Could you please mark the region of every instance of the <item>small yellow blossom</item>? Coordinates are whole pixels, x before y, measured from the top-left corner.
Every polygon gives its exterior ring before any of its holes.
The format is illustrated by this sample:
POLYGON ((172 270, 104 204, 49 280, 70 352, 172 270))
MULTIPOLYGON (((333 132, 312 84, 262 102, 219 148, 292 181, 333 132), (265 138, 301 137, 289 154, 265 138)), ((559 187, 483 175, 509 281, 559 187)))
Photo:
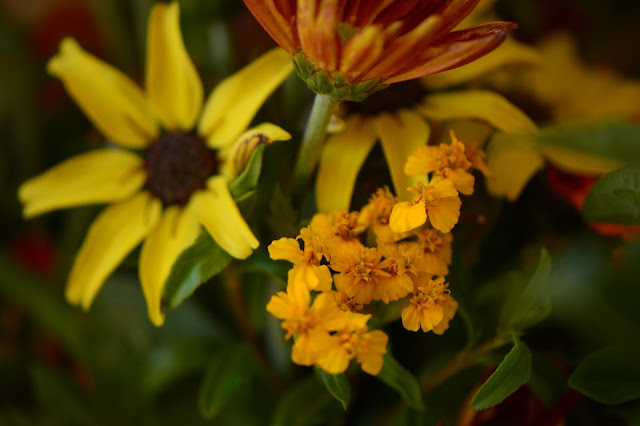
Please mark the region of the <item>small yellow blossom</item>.
POLYGON ((413 292, 413 297, 411 297, 409 306, 404 309, 401 314, 403 326, 408 330, 413 331, 418 331, 421 327, 424 332, 433 331, 437 334, 442 334, 448 327, 449 321, 453 318, 458 305, 456 301, 451 297, 448 285, 443 277, 432 279, 422 273, 415 281, 416 285, 413 292))
POLYGON ((399 198, 393 195, 387 186, 383 188, 378 188, 375 194, 372 195, 368 204, 361 209, 359 217, 359 221, 372 229, 376 237, 378 244, 386 244, 393 243, 405 238, 410 234, 404 233, 396 233, 392 231, 389 225, 389 221, 393 206, 399 202, 399 198))
POLYGON ((358 236, 366 229, 366 225, 360 222, 358 212, 349 212, 345 210, 340 210, 327 214, 316 214, 312 219, 309 228, 314 234, 318 236, 320 242, 331 256, 340 248, 348 246, 354 248, 361 246, 358 236))
POLYGON ((368 331, 366 324, 371 315, 351 314, 344 328, 328 336, 322 343, 322 347, 319 351, 320 355, 317 363, 322 369, 331 374, 339 374, 344 372, 348 367, 351 360, 356 358, 364 371, 372 375, 377 375, 381 370, 388 340, 388 336, 380 330, 368 331))
POLYGON ((417 255, 414 262, 419 270, 430 275, 446 276, 449 272, 448 266, 452 261, 452 250, 451 245, 453 238, 452 233, 443 233, 435 229, 428 227, 424 227, 417 233, 418 241, 405 244, 416 244, 419 255, 417 255))
POLYGON ((473 193, 475 180, 473 176, 469 171, 471 164, 465 154, 465 145, 456 138, 453 132, 451 132, 451 144, 445 144, 443 143, 437 146, 422 146, 409 156, 405 168, 406 175, 426 175, 433 172, 435 176, 439 176, 449 179, 453 182, 455 189, 462 194, 469 195, 473 193))
POLYGON ((420 182, 417 187, 408 189, 417 193, 410 202, 402 202, 395 205, 390 218, 390 226, 393 231, 399 233, 409 231, 423 225, 428 219, 433 227, 445 233, 449 232, 459 220, 461 202, 452 180, 436 176, 427 186, 420 182))
POLYGON ((282 238, 271 243, 268 249, 272 259, 277 260, 287 260, 295 265, 288 273, 288 281, 291 283, 302 283, 310 290, 326 291, 331 289, 332 280, 331 273, 327 265, 322 265, 321 262, 326 257, 322 252, 318 250, 317 244, 314 244, 315 239, 311 236, 307 229, 303 229, 299 238, 304 245, 304 249, 300 249, 300 244, 298 239, 288 238, 282 238), (308 237, 304 238, 303 234, 308 237))
POLYGON ((295 364, 310 366, 317 361, 318 346, 317 341, 322 340, 329 332, 339 330, 346 326, 346 313, 338 308, 333 295, 326 293, 321 293, 314 299, 313 304, 309 307, 311 298, 309 290, 304 285, 293 285, 289 284, 286 292, 279 292, 272 297, 266 308, 275 317, 284 320, 281 327, 286 331, 285 340, 296 336, 295 342, 292 349, 292 359, 295 364))

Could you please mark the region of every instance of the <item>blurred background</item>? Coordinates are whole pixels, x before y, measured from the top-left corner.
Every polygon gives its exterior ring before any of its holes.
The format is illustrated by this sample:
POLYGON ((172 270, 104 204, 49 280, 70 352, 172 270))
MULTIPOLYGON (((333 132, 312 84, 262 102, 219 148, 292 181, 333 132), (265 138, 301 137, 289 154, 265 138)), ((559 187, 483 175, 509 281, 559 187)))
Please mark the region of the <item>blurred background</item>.
MULTIPOLYGON (((63 36, 74 36, 84 48, 142 82, 147 21, 151 0, 0 0, 0 360, 0 425, 51 425, 206 424, 198 409, 198 391, 206 367, 225 344, 247 337, 238 332, 236 319, 225 304, 228 288, 212 285, 203 286, 190 301, 169 315, 166 326, 156 330, 149 322, 137 279, 136 252, 108 281, 88 314, 66 305, 63 294, 66 275, 87 228, 101 207, 75 208, 24 221, 16 195, 20 183, 71 156, 103 145, 104 140, 64 91, 62 84, 45 71, 63 36)), ((551 187, 548 169, 535 175, 517 202, 511 203, 474 196, 474 202, 493 215, 480 237, 461 230, 456 245, 467 244, 464 254, 455 258, 451 282, 472 297, 479 311, 488 311, 504 298, 510 282, 530 276, 542 245, 551 249, 552 264, 552 315, 528 335, 528 342, 540 355, 541 372, 550 363, 559 383, 547 408, 569 425, 640 424, 640 404, 605 406, 575 395, 562 386, 563 380, 586 354, 607 344, 640 337, 640 244, 623 238, 603 236, 584 224, 579 213, 551 187)), ((584 62, 631 79, 640 79, 640 3, 635 0, 499 0, 494 10, 502 19, 519 23, 516 38, 533 45, 554 32, 569 32, 575 39, 584 62)), ((257 372, 210 423, 265 425, 292 389, 303 395, 323 396, 321 403, 331 424, 402 424, 381 415, 399 399, 394 393, 363 374, 353 379, 359 390, 347 415, 322 388, 304 381, 309 371, 291 365, 276 322, 265 315, 264 304, 277 288, 256 276, 247 294, 248 321, 282 378, 281 393, 272 393, 257 372)), ((208 89, 275 44, 238 0, 183 0, 182 27, 186 45, 208 89)), ((396 358, 417 374, 429 375, 435 364, 423 360, 448 357, 443 347, 453 348, 464 339, 465 325, 458 317, 441 341, 402 331, 397 323, 390 326, 396 358)), ((260 112, 261 116, 300 136, 312 97, 305 86, 293 75, 260 112)), ((429 400, 447 414, 440 417, 449 425, 460 421, 461 403, 487 372, 481 368, 467 370, 429 400)), ((484 420, 475 418, 472 424, 513 424, 514 413, 539 412, 545 407, 524 388, 510 403, 484 420)), ((264 173, 277 173, 277 160, 272 158, 264 173)), ((304 424, 310 418, 284 424, 304 424)))

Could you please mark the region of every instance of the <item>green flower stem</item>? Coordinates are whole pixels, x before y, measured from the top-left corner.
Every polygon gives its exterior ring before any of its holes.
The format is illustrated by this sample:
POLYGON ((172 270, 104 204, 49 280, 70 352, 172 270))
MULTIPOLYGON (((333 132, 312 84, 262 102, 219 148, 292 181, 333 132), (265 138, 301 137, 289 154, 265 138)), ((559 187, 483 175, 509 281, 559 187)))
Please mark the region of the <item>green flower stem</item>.
POLYGON ((337 103, 337 101, 328 95, 316 94, 309 119, 304 133, 294 170, 293 177, 293 194, 299 194, 308 182, 310 177, 313 172, 318 161, 326 134, 326 130, 337 103))

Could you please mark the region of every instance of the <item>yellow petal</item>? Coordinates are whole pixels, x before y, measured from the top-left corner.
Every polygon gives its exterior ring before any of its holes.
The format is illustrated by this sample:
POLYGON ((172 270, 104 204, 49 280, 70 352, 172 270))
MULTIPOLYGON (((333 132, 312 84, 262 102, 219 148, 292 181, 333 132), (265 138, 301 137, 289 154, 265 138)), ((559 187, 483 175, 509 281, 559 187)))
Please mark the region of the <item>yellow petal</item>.
POLYGON ((563 148, 549 146, 549 147, 542 146, 540 149, 541 153, 556 166, 561 169, 568 172, 581 175, 594 175, 598 176, 616 169, 623 167, 624 163, 590 154, 563 148))
POLYGON ((449 120, 474 118, 484 120, 498 129, 506 133, 513 133, 531 131, 536 129, 535 123, 520 110, 499 94, 493 92, 481 90, 469 90, 456 92, 439 93, 427 96, 418 108, 426 117, 436 120, 449 120))
POLYGON ((531 47, 508 38, 501 46, 484 56, 464 66, 425 77, 422 81, 429 88, 442 88, 449 87, 464 83, 483 76, 493 70, 501 69, 506 66, 517 65, 533 66, 542 63, 542 56, 538 51, 531 47))
POLYGON ((327 140, 322 152, 316 180, 316 203, 319 212, 327 214, 333 211, 350 208, 351 198, 358 173, 377 138, 372 122, 359 116, 352 116, 345 121, 345 129, 341 132, 330 136, 327 140))
POLYGON ((25 182, 19 188, 18 197, 25 205, 23 213, 25 217, 32 217, 56 209, 96 203, 106 203, 122 200, 129 197, 139 190, 144 183, 146 175, 142 167, 143 159, 132 153, 118 149, 100 149, 76 156, 25 182))
POLYGON ((143 245, 140 257, 139 275, 147 304, 149 317, 154 325, 159 326, 164 323, 164 313, 161 308, 161 301, 165 283, 173 264, 181 252, 193 243, 200 230, 200 225, 194 218, 185 213, 183 209, 177 206, 172 206, 165 210, 159 223, 149 235, 143 245))
POLYGON ((387 352, 386 348, 388 340, 388 336, 383 332, 379 330, 374 330, 366 334, 367 341, 367 345, 366 349, 361 349, 357 356, 361 366, 362 370, 371 375, 377 375, 383 367, 383 355, 387 352))
POLYGON ((280 127, 270 123, 263 123, 254 127, 243 133, 227 151, 222 153, 224 160, 221 169, 221 173, 231 180, 238 176, 244 169, 255 149, 262 144, 270 144, 277 141, 285 141, 291 139, 291 135, 280 127))
POLYGON ((203 87, 197 71, 186 50, 180 29, 179 14, 179 2, 173 2, 169 4, 156 3, 150 13, 147 40, 146 71, 145 85, 149 98, 158 114, 165 129, 187 131, 193 128, 201 111, 203 100, 203 87))
POLYGON ((402 322, 404 328, 410 331, 417 331, 420 327, 420 322, 418 309, 414 305, 410 305, 404 309, 401 314, 402 322))
POLYGON ((280 85, 293 69, 290 57, 284 50, 277 48, 268 52, 244 68, 220 83, 211 94, 206 102, 198 129, 199 134, 206 138, 210 147, 215 148, 221 148, 232 144, 246 129, 261 106, 269 95, 280 85))
POLYGON ((487 188, 491 195, 505 197, 511 201, 516 200, 531 177, 542 167, 544 163, 542 155, 534 147, 527 144, 519 144, 513 145, 509 143, 502 143, 498 140, 494 138, 488 147, 487 156, 487 165, 492 175, 486 179, 487 188))
POLYGON ((346 349, 339 342, 337 337, 333 337, 329 340, 333 343, 330 347, 322 347, 319 358, 317 361, 318 365, 325 371, 330 374, 340 374, 347 370, 350 363, 351 359, 346 349))
POLYGON ((408 158, 403 171, 408 175, 425 175, 433 171, 437 168, 437 163, 435 159, 435 152, 438 148, 434 146, 428 146, 424 145, 417 148, 408 158))
POLYGON ((214 176, 207 181, 208 189, 196 192, 192 196, 188 206, 196 218, 206 229, 214 240, 226 251, 232 256, 238 259, 244 259, 250 256, 255 248, 259 247, 259 242, 255 237, 244 219, 229 192, 226 179, 221 176, 214 176))
POLYGON ((289 295, 286 293, 281 291, 272 296, 270 300, 266 306, 266 310, 270 313, 275 317, 279 319, 286 319, 290 317, 291 309, 291 301, 289 295))
POLYGON ((73 304, 81 304, 84 309, 88 309, 97 293, 106 279, 130 251, 136 246, 154 229, 160 218, 162 209, 161 202, 153 197, 148 193, 143 192, 133 197, 105 209, 92 224, 76 258, 70 274, 66 290, 66 299, 73 304))
POLYGON ((303 254, 299 244, 296 239, 284 237, 274 241, 268 246, 268 251, 272 260, 286 260, 294 264, 296 264, 303 261, 303 254))
POLYGON ((375 126, 380 139, 396 192, 399 198, 403 200, 408 200, 411 196, 407 189, 416 185, 419 180, 424 180, 424 177, 416 176, 407 176, 404 171, 405 164, 409 156, 417 149, 427 143, 430 133, 429 125, 419 114, 408 110, 401 110, 396 114, 392 115, 387 113, 380 115, 375 121, 375 126))
POLYGON ((424 202, 420 202, 414 205, 409 202, 401 202, 393 206, 389 224, 393 232, 400 233, 409 231, 418 227, 425 223, 427 219, 427 215, 424 202))
POLYGON ((60 53, 51 59, 47 66, 49 72, 62 80, 69 94, 101 133, 114 142, 126 147, 135 148, 143 148, 158 135, 158 129, 149 103, 142 90, 130 79, 118 70, 83 50, 74 39, 66 38, 60 44, 60 53))
POLYGON ((450 232, 458 221, 460 213, 461 201, 459 197, 455 196, 456 197, 447 197, 432 201, 427 204, 428 217, 430 222, 434 228, 444 233, 450 232))

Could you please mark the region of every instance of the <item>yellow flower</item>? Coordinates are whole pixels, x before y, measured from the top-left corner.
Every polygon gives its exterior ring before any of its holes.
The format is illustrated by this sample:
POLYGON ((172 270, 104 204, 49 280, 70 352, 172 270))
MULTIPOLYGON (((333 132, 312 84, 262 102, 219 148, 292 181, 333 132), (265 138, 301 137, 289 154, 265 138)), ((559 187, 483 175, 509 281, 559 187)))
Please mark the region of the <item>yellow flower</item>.
POLYGON ((290 135, 275 125, 264 124, 243 134, 264 100, 292 71, 286 51, 273 50, 219 84, 207 100, 203 103, 203 87, 196 70, 185 48, 179 26, 179 3, 170 4, 158 3, 152 9, 149 20, 145 84, 144 91, 119 71, 83 50, 74 39, 63 39, 59 53, 48 64, 49 71, 62 80, 68 92, 97 128, 118 147, 101 149, 75 157, 24 183, 19 190, 19 198, 25 204, 24 215, 30 217, 57 209, 95 203, 111 203, 92 224, 72 268, 66 290, 67 301, 88 309, 104 281, 128 253, 143 240, 139 273, 151 321, 160 326, 165 319, 160 304, 165 281, 178 254, 193 242, 203 226, 223 249, 236 258, 247 258, 259 244, 240 213, 228 189, 228 184, 243 168, 248 141, 268 141, 289 139, 290 135), (120 148, 143 151, 141 155, 120 148))
POLYGON ((309 228, 317 237, 324 248, 331 257, 337 251, 349 247, 356 248, 361 246, 359 239, 359 235, 366 229, 366 225, 360 222, 358 212, 349 212, 345 210, 340 210, 325 214, 315 214, 310 223, 309 228))
POLYGON ((388 340, 388 336, 380 330, 368 331, 366 324, 371 316, 360 314, 350 314, 344 328, 337 331, 318 342, 322 345, 318 350, 320 354, 318 358, 317 363, 322 369, 331 374, 341 374, 347 369, 351 360, 356 358, 364 371, 372 375, 377 375, 381 370, 383 363, 383 355, 387 352, 386 347, 388 340))
POLYGON ((284 238, 272 242, 268 248, 271 258, 275 260, 287 260, 295 265, 288 273, 288 281, 292 283, 302 283, 310 290, 326 291, 331 289, 332 283, 331 272, 327 265, 320 264, 324 258, 328 260, 328 256, 321 252, 318 248, 317 237, 311 236, 308 228, 301 230, 301 234, 298 239, 284 238), (304 246, 304 250, 300 249, 299 238, 304 246))
POLYGON ((456 301, 451 297, 448 285, 442 277, 435 279, 428 278, 428 275, 422 274, 415 280, 416 284, 410 302, 409 306, 404 309, 401 314, 403 326, 408 330, 413 331, 418 331, 421 327, 424 333, 432 330, 437 334, 442 334, 448 327, 449 321, 453 318, 458 305, 456 301))
POLYGON ((390 192, 389 188, 385 186, 384 188, 378 188, 375 194, 370 197, 369 203, 361 209, 359 217, 360 222, 366 225, 372 229, 377 241, 377 245, 386 244, 391 244, 405 238, 409 235, 405 233, 398 234, 393 232, 389 225, 389 221, 391 214, 394 205, 398 203, 399 199, 390 192))
POLYGON ((426 186, 420 182, 416 188, 410 188, 417 195, 409 202, 402 202, 395 205, 390 218, 390 227, 395 232, 406 232, 421 226, 429 219, 432 226, 442 232, 446 233, 450 231, 459 220, 461 202, 452 180, 436 177, 426 186))
POLYGON ((335 98, 361 100, 380 86, 417 78, 455 68, 477 59, 496 48, 516 25, 508 22, 491 22, 462 30, 452 31, 477 5, 478 0, 448 1, 422 1, 390 0, 374 3, 364 3, 358 0, 283 0, 277 1, 245 0, 245 4, 268 33, 295 58, 298 73, 316 93, 328 93, 335 98))
POLYGON ((425 226, 417 232, 418 241, 413 243, 403 243, 406 244, 416 244, 418 253, 415 258, 414 262, 419 270, 428 274, 442 276, 448 275, 449 271, 448 266, 452 261, 452 250, 451 245, 453 238, 452 233, 443 233, 438 230, 425 226))
POLYGON ((469 195, 473 193, 475 180, 472 174, 468 171, 471 167, 471 163, 465 155, 466 147, 457 139, 451 130, 451 144, 441 144, 437 146, 421 146, 408 157, 404 170, 407 175, 427 175, 432 172, 435 176, 440 176, 452 181, 456 190, 462 194, 469 195))
POLYGON ((301 365, 313 365, 317 360, 318 354, 324 348, 317 342, 322 342, 327 337, 328 333, 342 329, 347 323, 347 313, 339 309, 333 295, 329 293, 318 294, 310 307, 310 291, 303 285, 288 284, 287 292, 279 292, 272 297, 266 308, 274 317, 284 320, 281 327, 286 331, 285 340, 295 336, 295 341, 292 348, 292 362, 301 365))

